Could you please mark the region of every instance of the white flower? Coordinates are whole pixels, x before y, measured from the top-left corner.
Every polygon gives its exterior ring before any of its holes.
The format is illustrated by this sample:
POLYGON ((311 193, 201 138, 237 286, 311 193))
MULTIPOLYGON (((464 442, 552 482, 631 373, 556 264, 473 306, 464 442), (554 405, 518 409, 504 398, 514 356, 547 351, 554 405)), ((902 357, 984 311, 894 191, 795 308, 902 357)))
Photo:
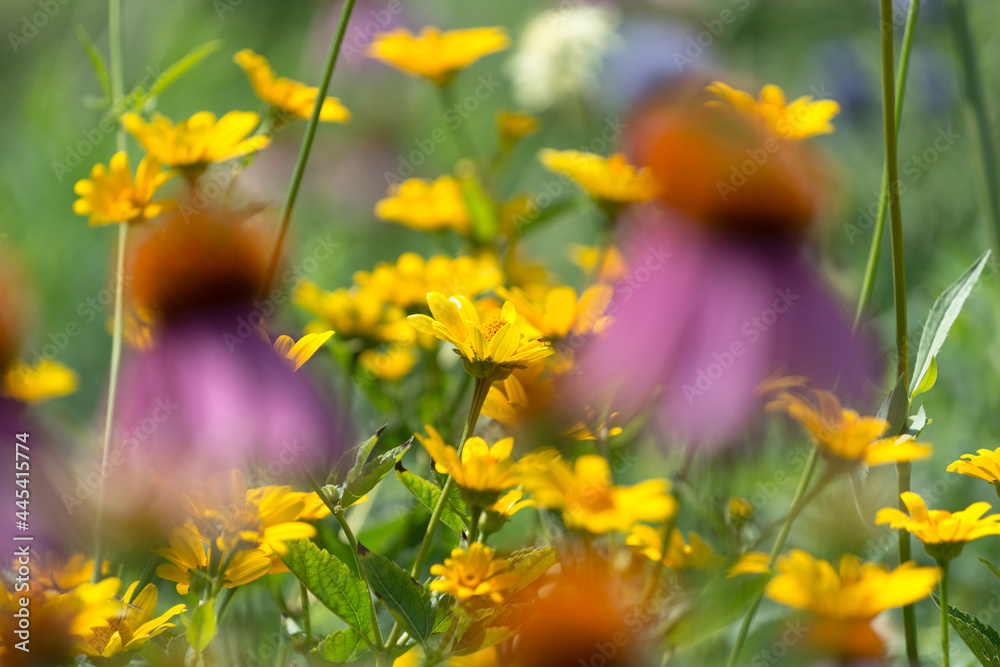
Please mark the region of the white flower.
POLYGON ((621 42, 616 33, 619 17, 614 10, 602 6, 583 5, 542 13, 531 20, 522 34, 518 48, 508 64, 517 102, 524 107, 535 110, 545 109, 560 100, 578 97, 597 89, 599 85, 599 73, 603 58, 621 42))

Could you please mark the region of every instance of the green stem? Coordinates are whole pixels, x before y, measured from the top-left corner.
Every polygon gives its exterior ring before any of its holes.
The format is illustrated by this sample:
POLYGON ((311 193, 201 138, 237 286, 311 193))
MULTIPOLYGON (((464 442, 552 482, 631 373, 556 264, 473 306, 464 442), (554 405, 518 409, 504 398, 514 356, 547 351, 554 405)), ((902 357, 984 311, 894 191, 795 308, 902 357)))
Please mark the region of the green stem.
MULTIPOLYGON (((807 461, 797 488, 793 497, 789 512, 776 538, 769 557, 768 568, 772 568, 784 545, 794 521, 807 504, 804 500, 805 493, 818 461, 818 449, 813 448, 807 461)), ((753 604, 744 617, 734 645, 727 662, 727 667, 735 667, 741 650, 746 641, 750 627, 763 598, 763 591, 756 598, 753 604)))
MULTIPOLYGON (((879 199, 879 207, 875 225, 853 327, 856 331, 870 302, 881 253, 881 249, 888 209, 888 183, 887 168, 884 166, 879 199)), ((909 66, 914 34, 920 7, 920 0, 911 0, 905 26, 902 46, 895 81, 895 131, 898 138, 909 66)))
MULTIPOLYGON (((919 655, 917 647, 917 634, 915 612, 915 608, 913 604, 903 606, 904 631, 906 642, 908 663, 913 667, 919 667, 919 655)), ((912 559, 910 534, 906 529, 900 529, 897 534, 898 551, 900 565, 912 559)), ((899 462, 897 466, 898 495, 910 490, 910 478, 912 466, 910 462, 899 462)), ((898 505, 902 511, 909 511, 900 498, 898 505)))
MULTIPOLYGON (((462 157, 468 158, 474 162, 476 162, 477 153, 473 145, 471 138, 464 130, 464 120, 454 127, 450 123, 446 123, 451 130, 457 144, 462 157)), ((445 114, 455 107, 452 85, 451 80, 444 85, 439 86, 441 102, 445 114)))
POLYGON ((938 563, 942 571, 940 585, 941 629, 942 657, 942 663, 943 667, 949 667, 950 662, 949 649, 948 593, 949 561, 939 561, 938 563))
POLYGON ((340 525, 350 545, 358 575, 362 578, 366 585, 366 589, 369 591, 368 596, 374 636, 376 646, 381 646, 383 641, 377 619, 377 615, 371 590, 366 573, 361 564, 358 552, 358 543, 350 527, 343 514, 343 510, 342 509, 332 514, 340 525))
MULTIPOLYGON (((102 448, 102 472, 107 471, 110 454, 123 334, 123 302, 125 258, 129 228, 128 221, 118 224, 118 232, 113 331, 109 376, 109 383, 102 448)), ((121 15, 122 0, 109 0, 109 53, 112 101, 113 105, 123 98, 123 72, 121 15)), ((92 582, 100 580, 104 551, 103 537, 104 525, 105 486, 103 476, 99 492, 95 528, 94 563, 92 582)), ((116 151, 126 151, 126 137, 124 127, 119 122, 116 134, 116 151)))
POLYGON ((311 617, 310 615, 308 589, 306 588, 305 584, 300 581, 300 594, 302 602, 302 611, 304 630, 306 637, 307 643, 311 643, 312 639, 311 617))
POLYGON ((353 8, 356 0, 344 0, 336 32, 330 45, 314 106, 307 125, 283 209, 280 230, 273 254, 270 261, 262 294, 268 294, 277 270, 285 237, 289 226, 292 213, 318 126, 321 109, 328 90, 330 81, 346 31, 353 8))
POLYGON ((474 506, 470 508, 470 529, 468 541, 470 545, 478 540, 480 536, 479 527, 481 516, 484 509, 478 506, 474 506))
POLYGON ((965 0, 948 0, 946 4, 956 44, 962 64, 967 108, 973 119, 970 123, 977 135, 982 172, 983 183, 982 194, 992 222, 990 233, 994 248, 1000 248, 1000 184, 998 164, 991 129, 990 115, 982 88, 982 81, 973 42, 965 0))

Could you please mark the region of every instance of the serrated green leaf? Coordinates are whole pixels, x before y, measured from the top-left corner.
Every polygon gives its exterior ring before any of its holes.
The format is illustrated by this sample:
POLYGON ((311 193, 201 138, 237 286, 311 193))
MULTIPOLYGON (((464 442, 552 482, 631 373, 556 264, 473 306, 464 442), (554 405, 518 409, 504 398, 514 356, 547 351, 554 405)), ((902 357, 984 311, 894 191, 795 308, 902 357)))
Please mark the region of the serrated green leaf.
POLYGON ((193 613, 191 621, 186 632, 187 641, 193 649, 199 653, 203 652, 216 634, 215 598, 212 598, 200 604, 193 613))
MULTIPOLYGON (((405 469, 401 464, 396 464, 396 476, 427 510, 432 512, 441 494, 441 489, 429 481, 424 479, 405 469)), ((441 519, 442 523, 460 535, 465 529, 466 518, 464 505, 456 498, 451 498, 444 508, 441 519)))
POLYGON ((356 446, 352 451, 354 451, 354 462, 345 479, 345 484, 349 484, 355 480, 360 474, 365 465, 372 450, 375 446, 384 428, 384 426, 372 436, 365 441, 356 446))
POLYGON ((347 482, 342 491, 341 506, 346 507, 351 505, 373 489, 393 468, 411 447, 412 438, 402 445, 384 453, 372 461, 365 464, 355 476, 347 482))
POLYGON ((430 638, 435 624, 436 606, 429 591, 395 563, 359 545, 361 565, 365 572, 370 586, 385 606, 412 638, 423 644, 430 638))
POLYGON ((922 384, 933 360, 938 354, 951 328, 988 261, 991 251, 987 250, 961 276, 938 297, 931 309, 926 320, 916 356, 913 374, 910 385, 910 394, 915 396, 915 389, 922 384))
POLYGON ((903 376, 900 375, 895 385, 886 398, 877 413, 877 417, 888 422, 889 426, 884 436, 895 436, 902 432, 906 423, 909 411, 909 402, 903 376))
POLYGON ((110 102, 112 95, 108 69, 99 51, 90 38, 83 26, 77 26, 76 34, 80 43, 91 62, 105 98, 105 107, 110 102))
POLYGON ((190 51, 155 79, 148 89, 144 89, 140 86, 136 86, 128 96, 130 103, 129 108, 134 111, 139 110, 151 99, 157 97, 171 84, 199 63, 206 57, 221 47, 222 40, 213 40, 190 51))
MULTIPOLYGON (((948 611, 949 622, 969 648, 982 666, 989 667, 1000 667, 1000 636, 994 629, 983 624, 977 619, 954 607, 949 604, 948 611)), ((940 598, 932 593, 932 597, 940 610, 940 598)))
POLYGON ((930 365, 923 379, 913 392, 911 396, 915 396, 930 390, 936 382, 937 376, 937 370, 936 357, 931 357, 930 365))
POLYGON ((328 661, 336 663, 346 663, 356 660, 367 647, 360 633, 355 628, 348 628, 343 630, 339 630, 327 636, 313 652, 321 654, 328 661))
POLYGON ((365 582, 346 565, 308 540, 293 540, 285 543, 289 550, 281 559, 289 569, 310 592, 338 617, 374 643, 374 636, 368 590, 365 582))
POLYGON ((511 593, 522 589, 539 577, 557 563, 555 547, 546 546, 541 548, 525 549, 511 553, 507 558, 509 571, 519 575, 519 582, 511 588, 511 593))

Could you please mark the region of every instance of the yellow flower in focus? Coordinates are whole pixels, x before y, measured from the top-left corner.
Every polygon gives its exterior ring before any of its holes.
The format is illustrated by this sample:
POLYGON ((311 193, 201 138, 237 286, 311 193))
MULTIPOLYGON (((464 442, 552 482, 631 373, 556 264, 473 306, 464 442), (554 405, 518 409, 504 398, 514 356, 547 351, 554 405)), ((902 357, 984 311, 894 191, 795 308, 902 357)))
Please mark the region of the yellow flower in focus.
POLYGON ((418 36, 402 28, 388 33, 379 33, 368 47, 367 54, 409 74, 425 76, 439 86, 447 85, 456 72, 486 55, 506 49, 511 41, 501 27, 479 28, 441 32, 435 27, 424 27, 418 36))
POLYGON ((123 125, 142 145, 150 156, 162 164, 186 169, 195 176, 210 163, 221 162, 255 152, 269 145, 271 139, 266 136, 248 136, 259 123, 259 115, 254 112, 231 111, 217 120, 215 115, 209 112, 199 112, 175 125, 170 119, 156 112, 148 123, 138 115, 130 112, 122 116, 123 125))
POLYGON ((517 312, 513 302, 505 302, 499 313, 493 315, 485 321, 481 321, 475 305, 464 296, 446 297, 437 291, 427 295, 427 302, 433 317, 420 314, 411 315, 407 319, 417 331, 428 334, 452 344, 462 358, 465 371, 477 378, 493 381, 502 380, 509 376, 512 371, 551 354, 551 347, 545 342, 524 336, 517 322, 517 312))
MULTIPOLYGON (((90 581, 93 573, 94 560, 81 553, 76 554, 68 560, 64 560, 56 552, 48 551, 43 558, 33 551, 29 565, 31 581, 46 590, 63 593, 71 590, 79 585, 90 581)), ((103 561, 101 570, 105 575, 109 569, 109 562, 103 561)))
MULTIPOLYGON (((245 71, 257 96, 277 110, 304 119, 310 118, 316 101, 316 97, 319 91, 317 87, 309 87, 302 83, 282 77, 277 77, 266 59, 249 49, 243 49, 234 55, 234 62, 245 71)), ((319 121, 344 122, 350 119, 350 112, 334 97, 325 97, 320 112, 319 121)))
POLYGON ((832 133, 835 129, 830 120, 840 112, 840 105, 832 100, 822 100, 814 101, 810 95, 801 97, 788 104, 782 89, 774 85, 764 85, 756 100, 747 92, 735 89, 722 82, 716 82, 706 89, 719 96, 725 102, 708 102, 709 106, 724 109, 730 109, 761 118, 777 134, 788 139, 802 139, 821 134, 832 133))
POLYGON ((979 449, 976 455, 965 454, 948 466, 947 471, 961 474, 977 478, 992 483, 1000 495, 1000 448, 995 450, 979 449))
POLYGON ((538 131, 540 124, 537 117, 527 113, 504 110, 497 115, 497 126, 501 141, 509 145, 528 135, 532 134, 538 131))
POLYGON ((94 226, 150 219, 177 206, 172 200, 151 201, 155 192, 175 174, 171 171, 163 172, 158 161, 153 157, 147 156, 140 162, 133 180, 127 152, 121 151, 113 155, 107 168, 99 163, 92 168, 89 178, 77 181, 73 191, 81 197, 73 203, 73 210, 77 215, 89 215, 89 225, 94 226))
POLYGON ((737 561, 727 572, 727 578, 748 574, 770 574, 770 556, 762 552, 749 552, 741 555, 737 561))
POLYGON ((610 157, 570 150, 562 151, 544 149, 539 153, 539 158, 543 165, 550 170, 568 176, 596 200, 613 203, 621 203, 644 202, 653 199, 659 192, 659 186, 654 180, 651 172, 646 168, 638 169, 628 163, 623 155, 617 154, 610 157))
POLYGON ((417 358, 412 346, 395 345, 383 352, 370 349, 363 350, 358 357, 358 363, 361 368, 378 378, 390 381, 397 381, 406 376, 417 362, 417 358))
POLYGON ((888 427, 888 423, 876 417, 860 417, 856 411, 843 408, 835 395, 828 391, 813 390, 817 400, 816 406, 797 395, 784 392, 767 405, 767 409, 783 411, 801 423, 812 436, 829 462, 853 465, 863 462, 871 466, 928 458, 933 450, 931 446, 914 442, 911 436, 881 438, 888 427))
POLYGON ((614 531, 625 532, 640 521, 666 521, 676 513, 677 502, 669 493, 670 483, 663 479, 646 480, 633 486, 618 486, 611 483, 611 473, 608 460, 596 455, 580 456, 572 467, 565 460, 558 458, 542 465, 519 465, 519 471, 522 485, 532 496, 539 507, 561 510, 565 524, 571 529, 581 529, 594 534, 604 534, 614 531))
POLYGON ((93 629, 82 650, 88 655, 109 658, 125 652, 138 650, 150 639, 173 627, 173 623, 166 622, 173 617, 186 611, 186 605, 182 604, 175 605, 159 617, 154 617, 158 598, 158 592, 155 584, 148 584, 133 600, 138 581, 129 587, 121 603, 124 608, 119 612, 107 618, 107 624, 93 629))
POLYGON ((895 508, 882 508, 876 515, 876 525, 888 524, 892 529, 905 529, 923 542, 929 555, 938 560, 950 560, 960 554, 965 543, 986 536, 1000 534, 1000 513, 982 517, 992 507, 986 502, 974 503, 964 510, 953 513, 943 510, 928 510, 926 504, 920 496, 911 492, 904 492, 900 497, 909 511, 909 515, 895 508))
MULTIPOLYGON (((195 526, 189 523, 169 530, 168 534, 169 548, 157 549, 153 551, 170 562, 158 566, 156 572, 159 577, 176 583, 177 592, 182 595, 188 594, 193 582, 202 585, 207 581, 209 560, 207 541, 200 534, 195 526)), ((250 583, 268 574, 272 566, 270 557, 259 549, 237 551, 223 574, 223 586, 233 588, 250 583)))
POLYGON ((333 335, 334 331, 330 330, 320 333, 314 333, 306 334, 296 342, 290 337, 286 335, 279 336, 273 343, 273 349, 279 356, 286 360, 293 371, 299 370, 333 335))
POLYGON ((309 281, 300 280, 294 291, 293 300, 295 304, 319 318, 318 322, 309 325, 306 330, 315 333, 331 329, 337 332, 338 337, 346 339, 359 338, 376 343, 383 342, 414 343, 413 329, 407 324, 404 309, 387 303, 372 290, 360 288, 349 290, 343 288, 328 293, 309 281))
POLYGON ((495 254, 484 252, 476 256, 451 257, 444 255, 438 255, 426 260, 416 253, 408 252, 401 255, 395 264, 380 263, 370 272, 360 271, 353 274, 354 281, 364 290, 371 290, 385 301, 406 308, 424 304, 428 293, 437 291, 447 296, 464 295, 473 298, 501 284, 503 277, 495 254))
POLYGON ((35 367, 19 360, 4 374, 0 394, 25 403, 35 403, 67 395, 74 392, 78 385, 78 378, 75 372, 59 363, 42 357, 35 367))
POLYGON ((467 235, 471 229, 471 220, 460 185, 456 179, 450 176, 442 176, 433 182, 412 178, 390 187, 388 195, 376 204, 375 213, 378 218, 399 223, 420 231, 435 231, 445 229, 452 229, 461 235, 467 235))
POLYGON ((519 578, 517 574, 505 571, 508 565, 507 560, 494 558, 495 550, 480 543, 476 542, 469 546, 467 551, 460 548, 453 549, 450 558, 446 558, 443 565, 437 563, 431 567, 430 573, 441 578, 429 583, 430 590, 442 592, 452 596, 463 602, 479 596, 488 596, 495 604, 503 603, 503 595, 499 592, 518 584, 519 578))
POLYGON ((514 303, 518 312, 538 333, 539 337, 550 339, 558 339, 570 334, 578 336, 600 333, 610 322, 610 317, 606 316, 605 312, 613 296, 613 287, 605 284, 594 284, 582 293, 578 299, 576 291, 569 287, 556 287, 546 290, 543 297, 538 300, 532 298, 517 286, 510 289, 499 287, 495 289, 499 296, 514 303))
POLYGON ((578 267, 588 276, 599 282, 613 283, 627 275, 628 271, 628 266, 620 250, 615 246, 586 246, 578 244, 570 244, 568 255, 571 262, 578 267))
POLYGON ((452 476, 462 492, 467 503, 481 507, 489 506, 497 501, 501 492, 516 485, 515 465, 511 457, 513 438, 503 438, 490 447, 480 436, 466 439, 460 455, 453 446, 447 445, 434 426, 424 425, 428 436, 415 435, 434 461, 437 471, 452 476))
POLYGON ((711 548, 694 532, 689 533, 690 544, 686 544, 681 533, 677 528, 672 528, 668 545, 665 554, 663 548, 662 531, 644 524, 636 524, 626 538, 626 545, 638 547, 640 553, 654 562, 662 560, 665 567, 678 571, 688 569, 713 569, 720 565, 723 559, 715 555, 711 548))

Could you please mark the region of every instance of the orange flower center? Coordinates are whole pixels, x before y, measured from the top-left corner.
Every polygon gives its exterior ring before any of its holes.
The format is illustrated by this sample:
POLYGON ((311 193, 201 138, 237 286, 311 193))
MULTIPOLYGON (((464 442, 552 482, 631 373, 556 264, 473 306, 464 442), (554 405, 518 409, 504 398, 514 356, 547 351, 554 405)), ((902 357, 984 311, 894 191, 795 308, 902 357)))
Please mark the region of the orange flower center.
POLYGON ((131 628, 123 618, 115 617, 117 618, 110 619, 107 626, 100 627, 93 629, 93 634, 87 642, 95 651, 100 652, 104 650, 115 633, 119 633, 123 647, 133 639, 134 634, 131 628))
POLYGON ((503 318, 498 315, 494 315, 483 324, 481 325, 480 330, 486 342, 490 342, 495 335, 503 326, 506 322, 503 318))

